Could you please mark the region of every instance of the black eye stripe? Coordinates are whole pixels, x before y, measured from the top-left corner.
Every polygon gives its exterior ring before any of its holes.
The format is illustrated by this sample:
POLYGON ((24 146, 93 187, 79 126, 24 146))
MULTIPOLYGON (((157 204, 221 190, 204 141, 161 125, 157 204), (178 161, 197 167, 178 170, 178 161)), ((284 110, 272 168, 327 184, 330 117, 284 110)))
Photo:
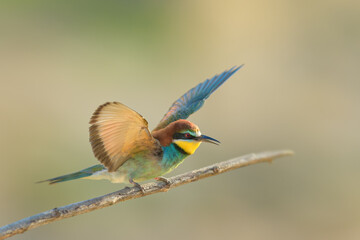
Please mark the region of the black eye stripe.
POLYGON ((173 136, 173 139, 194 139, 195 137, 190 134, 189 135, 189 137, 187 137, 184 135, 189 133, 175 133, 173 136))

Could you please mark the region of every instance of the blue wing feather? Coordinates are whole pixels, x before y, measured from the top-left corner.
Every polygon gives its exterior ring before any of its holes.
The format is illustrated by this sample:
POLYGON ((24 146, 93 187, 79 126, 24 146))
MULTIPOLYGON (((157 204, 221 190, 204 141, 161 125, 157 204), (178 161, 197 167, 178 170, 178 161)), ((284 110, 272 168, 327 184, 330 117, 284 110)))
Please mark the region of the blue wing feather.
POLYGON ((173 104, 158 125, 154 130, 157 130, 166 127, 170 123, 180 119, 186 119, 193 113, 200 109, 203 105, 206 99, 230 77, 244 65, 240 65, 242 66, 232 68, 224 72, 219 75, 216 75, 210 79, 208 79, 191 89, 183 95, 176 101, 173 104))

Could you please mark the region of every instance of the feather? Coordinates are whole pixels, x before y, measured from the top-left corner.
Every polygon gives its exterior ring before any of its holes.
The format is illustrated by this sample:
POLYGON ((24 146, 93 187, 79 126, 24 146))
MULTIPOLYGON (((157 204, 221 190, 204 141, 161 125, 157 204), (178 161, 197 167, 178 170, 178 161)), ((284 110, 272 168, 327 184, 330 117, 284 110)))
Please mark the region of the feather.
POLYGON ((172 105, 162 119, 158 125, 153 131, 156 131, 165 127, 172 122, 181 119, 186 119, 192 114, 198 110, 202 107, 206 99, 230 77, 244 65, 238 67, 234 67, 229 70, 225 71, 219 75, 216 75, 212 78, 206 80, 195 87, 191 89, 183 95, 176 101, 172 105))
POLYGON ((90 135, 90 141, 95 156, 108 170, 110 172, 116 171, 121 165, 136 154, 148 154, 150 155, 154 152, 161 151, 161 145, 152 136, 149 132, 147 121, 139 114, 133 110, 122 104, 117 102, 108 102, 98 107, 98 108, 94 113, 90 121, 91 125, 89 129, 90 135))

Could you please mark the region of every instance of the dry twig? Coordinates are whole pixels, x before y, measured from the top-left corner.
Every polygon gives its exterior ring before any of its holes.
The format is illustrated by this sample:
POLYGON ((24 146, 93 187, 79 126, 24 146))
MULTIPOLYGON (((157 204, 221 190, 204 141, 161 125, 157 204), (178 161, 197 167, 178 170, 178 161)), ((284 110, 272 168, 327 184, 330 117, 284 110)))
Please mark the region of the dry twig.
POLYGON ((212 176, 238 168, 263 162, 270 162, 274 159, 284 156, 292 155, 294 152, 287 150, 280 151, 273 151, 246 155, 218 163, 196 170, 191 171, 174 177, 168 178, 168 183, 158 181, 145 184, 142 185, 144 192, 142 193, 138 187, 127 188, 105 195, 91 199, 52 209, 23 219, 0 228, 0 239, 4 239, 17 234, 23 233, 28 230, 62 219, 71 217, 113 205, 120 202, 145 196, 160 192, 165 192, 172 188, 208 177, 212 176))

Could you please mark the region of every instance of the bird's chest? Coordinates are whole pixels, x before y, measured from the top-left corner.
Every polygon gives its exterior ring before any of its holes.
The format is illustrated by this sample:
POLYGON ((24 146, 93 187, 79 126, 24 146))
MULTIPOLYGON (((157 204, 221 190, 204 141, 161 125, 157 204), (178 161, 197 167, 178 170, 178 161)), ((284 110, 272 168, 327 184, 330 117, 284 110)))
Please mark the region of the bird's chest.
POLYGON ((168 146, 164 147, 163 148, 163 155, 161 163, 160 163, 163 170, 163 174, 167 173, 171 171, 177 167, 177 166, 183 162, 183 161, 188 155, 183 152, 179 151, 179 149, 173 143, 168 146))

